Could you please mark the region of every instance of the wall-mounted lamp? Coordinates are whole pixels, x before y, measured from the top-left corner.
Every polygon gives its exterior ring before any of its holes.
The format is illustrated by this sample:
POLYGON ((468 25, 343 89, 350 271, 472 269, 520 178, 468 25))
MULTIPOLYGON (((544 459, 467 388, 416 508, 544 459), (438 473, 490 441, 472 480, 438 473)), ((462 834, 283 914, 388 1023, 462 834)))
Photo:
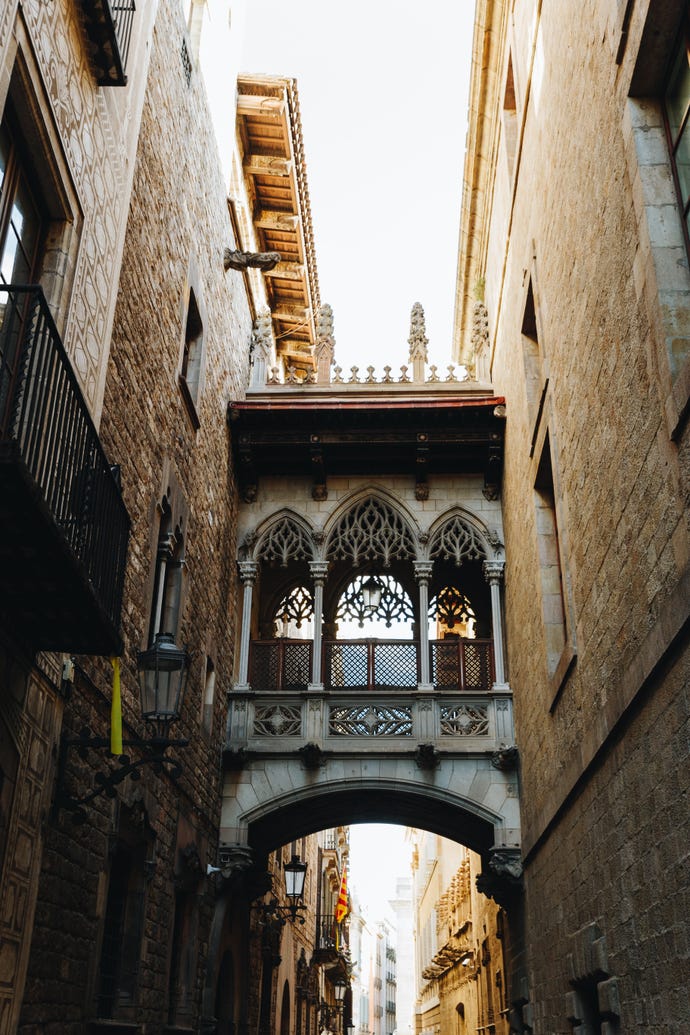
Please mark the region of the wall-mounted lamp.
POLYGON ((258 904, 263 924, 277 921, 283 924, 288 917, 293 923, 297 921, 304 926, 306 919, 306 907, 301 900, 303 896, 307 867, 307 863, 300 860, 298 856, 293 855, 289 863, 284 864, 285 884, 285 894, 289 901, 287 904, 280 904, 276 898, 272 898, 268 903, 263 902, 258 904))
POLYGON ((166 770, 174 781, 181 775, 182 767, 178 760, 165 754, 168 748, 188 746, 188 739, 169 739, 169 731, 172 724, 179 720, 189 668, 189 655, 186 650, 178 648, 170 634, 158 634, 150 648, 137 654, 137 665, 140 688, 142 717, 154 733, 150 738, 133 737, 122 741, 123 748, 136 748, 140 757, 133 761, 126 753, 119 756, 113 769, 95 772, 92 789, 80 797, 71 796, 64 787, 68 752, 75 747, 83 761, 88 758, 88 750, 110 750, 109 738, 93 736, 89 727, 84 726, 77 737, 62 736, 58 761, 54 810, 65 809, 71 812, 73 822, 84 823, 87 818, 86 806, 99 796, 115 797, 117 785, 130 776, 137 781, 140 777, 140 770, 147 765, 159 771, 166 770))

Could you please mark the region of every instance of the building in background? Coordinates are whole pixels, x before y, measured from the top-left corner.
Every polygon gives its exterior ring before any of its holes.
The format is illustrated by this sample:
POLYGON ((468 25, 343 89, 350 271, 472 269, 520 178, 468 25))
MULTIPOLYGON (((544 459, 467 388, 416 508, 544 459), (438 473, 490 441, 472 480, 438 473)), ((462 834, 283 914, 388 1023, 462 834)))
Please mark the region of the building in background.
POLYGON ((415 1002, 414 969, 414 933, 412 902, 412 882, 411 877, 397 877, 395 888, 395 895, 389 902, 395 918, 396 940, 395 996, 396 1010, 396 1030, 399 1035, 414 1035, 414 1006, 415 1002))
POLYGON ((508 1035, 507 966, 503 943, 503 916, 500 907, 476 888, 480 865, 479 856, 464 847, 424 831, 414 830, 412 834, 414 849, 412 868, 412 892, 415 940, 416 1035, 437 1035, 441 1032, 453 1032, 457 1035, 478 1031, 490 1031, 500 1035, 508 1035))
POLYGON ((690 682, 689 490, 690 276, 688 257, 688 152, 690 83, 686 2, 589 0, 585 4, 487 1, 477 5, 458 275, 457 348, 506 398, 506 452, 502 491, 506 554, 506 638, 520 758, 528 980, 511 991, 517 1031, 681 1031, 690 1024, 687 977, 688 686, 690 682))

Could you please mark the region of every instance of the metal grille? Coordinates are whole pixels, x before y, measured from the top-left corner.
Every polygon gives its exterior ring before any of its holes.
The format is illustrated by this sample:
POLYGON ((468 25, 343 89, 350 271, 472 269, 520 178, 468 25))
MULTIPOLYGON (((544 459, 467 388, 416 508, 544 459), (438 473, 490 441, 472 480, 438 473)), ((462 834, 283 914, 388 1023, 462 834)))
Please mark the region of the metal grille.
POLYGON ((129 527, 129 520, 115 474, 106 458, 77 381, 40 287, 34 286, 0 285, 0 440, 12 442, 33 479, 43 499, 83 567, 106 613, 117 628, 119 623, 129 527))
POLYGON ((277 737, 296 736, 301 735, 301 711, 299 707, 278 704, 258 707, 255 712, 254 725, 254 734, 260 736, 273 736, 277 737))
POLYGON ((303 690, 307 688, 311 675, 312 641, 279 639, 270 641, 255 641, 251 643, 249 682, 254 690, 303 690))
POLYGON ((311 641, 283 641, 283 668, 281 684, 282 689, 295 690, 305 689, 310 681, 312 646, 311 641))
POLYGON ((460 642, 455 640, 439 641, 432 644, 432 679, 435 686, 439 689, 460 689, 460 642))
POLYGON ((471 705, 463 703, 451 706, 441 707, 441 736, 486 736, 489 732, 488 707, 484 705, 471 705))
POLYGON ((325 675, 326 685, 331 688, 351 688, 364 689, 368 688, 368 644, 363 642, 342 642, 330 642, 326 646, 326 668, 325 675))
POLYGON ((463 642, 464 664, 464 688, 470 690, 482 690, 489 689, 492 684, 492 666, 491 643, 486 641, 467 640, 463 642))
POLYGON ((127 66, 135 9, 135 0, 124 0, 124 2, 112 4, 111 9, 112 17, 121 58, 122 66, 124 70, 127 66))
POLYGON ((402 643, 392 642, 381 642, 374 645, 374 683, 375 687, 411 688, 416 686, 418 677, 417 668, 417 643, 407 641, 402 643))
POLYGON ((448 639, 431 643, 432 666, 432 679, 437 689, 447 689, 466 690, 475 692, 489 690, 493 682, 493 663, 492 644, 491 640, 448 639))
POLYGON ((253 689, 260 690, 277 690, 279 686, 279 648, 277 642, 252 642, 251 647, 249 681, 253 689))
POLYGON ((405 707, 381 707, 370 705, 355 707, 334 706, 329 709, 329 734, 340 736, 364 736, 369 737, 412 736, 412 709, 405 707))

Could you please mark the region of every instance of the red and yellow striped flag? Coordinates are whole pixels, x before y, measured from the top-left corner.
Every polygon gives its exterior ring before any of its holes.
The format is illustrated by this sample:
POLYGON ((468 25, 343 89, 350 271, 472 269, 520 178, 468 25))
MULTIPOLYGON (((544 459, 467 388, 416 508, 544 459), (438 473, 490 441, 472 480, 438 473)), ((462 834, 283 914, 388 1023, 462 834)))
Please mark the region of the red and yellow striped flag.
POLYGON ((349 911, 347 881, 347 868, 344 867, 342 875, 339 893, 335 911, 335 919, 338 924, 344 920, 349 911))

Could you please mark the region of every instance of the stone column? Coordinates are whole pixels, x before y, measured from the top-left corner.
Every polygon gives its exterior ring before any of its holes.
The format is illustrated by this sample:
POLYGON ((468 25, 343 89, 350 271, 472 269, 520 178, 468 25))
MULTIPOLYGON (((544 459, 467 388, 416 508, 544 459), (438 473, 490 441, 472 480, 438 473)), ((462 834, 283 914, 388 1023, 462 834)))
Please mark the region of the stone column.
POLYGON ((419 690, 432 690, 433 686, 431 682, 429 650, 428 617, 429 602, 428 597, 428 586, 433 570, 433 561, 419 561, 414 563, 414 572, 419 588, 419 608, 418 619, 420 662, 420 677, 419 690))
POLYGON ((253 587, 259 572, 259 563, 252 561, 239 561, 238 565, 240 577, 243 584, 243 607, 237 684, 236 682, 234 690, 248 690, 248 667, 251 627, 253 587))
POLYGON ((501 560, 485 560, 483 566, 484 575, 490 586, 492 614, 492 625, 494 648, 495 672, 495 680, 493 689, 506 689, 504 654, 502 626, 501 586, 504 574, 505 562, 501 560))
POLYGON ((323 613, 323 595, 324 585, 328 572, 328 562, 309 562, 309 569, 314 585, 313 628, 314 626, 311 682, 308 690, 319 691, 323 690, 322 669, 323 613))

